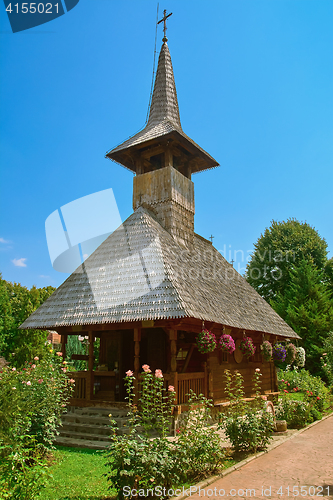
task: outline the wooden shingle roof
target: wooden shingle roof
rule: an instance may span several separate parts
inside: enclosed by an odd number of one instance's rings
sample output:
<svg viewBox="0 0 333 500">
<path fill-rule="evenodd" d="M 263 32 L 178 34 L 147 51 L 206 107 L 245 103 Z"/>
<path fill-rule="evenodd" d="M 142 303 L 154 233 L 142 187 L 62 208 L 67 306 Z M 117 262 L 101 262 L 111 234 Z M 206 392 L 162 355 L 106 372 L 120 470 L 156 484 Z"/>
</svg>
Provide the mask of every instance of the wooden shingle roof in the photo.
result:
<svg viewBox="0 0 333 500">
<path fill-rule="evenodd" d="M 150 212 L 140 206 L 114 233 L 107 238 L 85 262 L 22 324 L 21 328 L 55 329 L 60 326 L 101 324 L 190 317 L 242 329 L 269 333 L 292 338 L 298 336 L 277 314 L 269 305 L 223 257 L 207 240 L 195 234 L 193 251 L 189 251 L 177 244 L 171 235 L 164 229 Z"/>
</svg>

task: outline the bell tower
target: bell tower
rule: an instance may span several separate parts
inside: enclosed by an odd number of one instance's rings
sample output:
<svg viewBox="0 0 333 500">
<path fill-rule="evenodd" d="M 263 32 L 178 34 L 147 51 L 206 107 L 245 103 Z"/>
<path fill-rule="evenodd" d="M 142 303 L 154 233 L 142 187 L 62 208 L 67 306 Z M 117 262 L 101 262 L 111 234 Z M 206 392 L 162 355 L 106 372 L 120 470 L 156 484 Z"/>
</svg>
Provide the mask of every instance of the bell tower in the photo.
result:
<svg viewBox="0 0 333 500">
<path fill-rule="evenodd" d="M 159 57 L 148 121 L 144 129 L 106 154 L 107 157 L 129 169 L 136 174 L 133 181 L 133 209 L 143 206 L 153 212 L 163 227 L 176 239 L 178 243 L 190 249 L 193 245 L 194 233 L 194 185 L 191 179 L 191 174 L 211 168 L 217 167 L 219 163 L 184 133 L 181 125 L 177 95 L 171 58 L 166 37 L 166 18 L 170 16 L 164 10 L 164 17 L 160 22 L 164 21 L 164 37 Z"/>
</svg>

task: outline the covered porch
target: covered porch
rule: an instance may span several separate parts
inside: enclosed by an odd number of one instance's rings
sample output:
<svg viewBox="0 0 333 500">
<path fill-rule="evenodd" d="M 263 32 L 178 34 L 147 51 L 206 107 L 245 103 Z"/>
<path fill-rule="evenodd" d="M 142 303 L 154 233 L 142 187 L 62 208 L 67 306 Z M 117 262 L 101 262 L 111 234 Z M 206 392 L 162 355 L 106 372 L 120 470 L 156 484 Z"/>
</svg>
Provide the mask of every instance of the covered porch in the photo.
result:
<svg viewBox="0 0 333 500">
<path fill-rule="evenodd" d="M 71 406 L 106 406 L 121 407 L 126 404 L 126 393 L 123 381 L 127 370 L 133 370 L 137 385 L 143 364 L 148 364 L 153 372 L 157 369 L 161 369 L 163 373 L 165 386 L 174 385 L 178 404 L 187 404 L 187 395 L 192 389 L 195 393 L 209 396 L 209 374 L 207 364 L 207 355 L 200 354 L 195 346 L 195 340 L 197 333 L 200 329 L 199 325 L 188 325 L 187 330 L 177 329 L 182 326 L 178 320 L 177 325 L 158 321 L 144 321 L 134 324 L 95 325 L 88 329 L 78 326 L 63 328 L 58 330 L 61 335 L 61 348 L 64 358 L 66 354 L 66 345 L 70 335 L 78 335 L 86 337 L 88 346 L 86 354 L 71 354 L 71 360 L 85 360 L 87 366 L 86 370 L 68 372 L 69 377 L 75 380 L 74 394 L 70 402 Z"/>
<path fill-rule="evenodd" d="M 61 335 L 62 351 L 65 357 L 67 340 L 70 335 L 81 335 L 88 339 L 87 355 L 72 355 L 72 359 L 85 359 L 87 366 L 86 370 L 69 372 L 69 376 L 75 380 L 75 389 L 70 405 L 81 407 L 93 406 L 104 407 L 122 407 L 126 405 L 126 395 L 124 380 L 126 370 L 133 370 L 136 381 L 136 398 L 138 394 L 138 384 L 143 364 L 148 364 L 152 370 L 161 369 L 163 373 L 165 386 L 171 385 L 175 387 L 177 405 L 187 405 L 189 390 L 212 399 L 216 406 L 226 401 L 224 374 L 225 369 L 237 370 L 244 376 L 246 396 L 250 397 L 252 391 L 251 382 L 254 369 L 260 367 L 262 374 L 262 390 L 265 395 L 274 394 L 277 390 L 276 374 L 274 366 L 271 362 L 264 362 L 260 352 L 260 344 L 264 338 L 261 332 L 247 332 L 253 339 L 257 347 L 255 355 L 250 360 L 216 350 L 208 354 L 202 354 L 198 351 L 195 341 L 197 335 L 202 329 L 202 322 L 195 319 L 184 318 L 179 320 L 159 321 L 143 321 L 132 323 L 93 325 L 88 328 L 81 326 L 65 327 L 58 330 Z M 243 337 L 246 331 L 212 323 L 206 323 L 205 327 L 215 333 L 217 339 L 223 333 L 231 334 L 235 340 Z"/>
</svg>

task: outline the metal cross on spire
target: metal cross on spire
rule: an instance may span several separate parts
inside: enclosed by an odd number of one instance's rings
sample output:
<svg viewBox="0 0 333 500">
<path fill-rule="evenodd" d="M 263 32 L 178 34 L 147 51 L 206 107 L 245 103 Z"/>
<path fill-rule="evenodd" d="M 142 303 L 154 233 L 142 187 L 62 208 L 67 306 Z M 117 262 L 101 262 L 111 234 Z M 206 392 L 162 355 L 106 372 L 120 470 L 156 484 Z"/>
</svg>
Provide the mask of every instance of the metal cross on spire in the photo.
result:
<svg viewBox="0 0 333 500">
<path fill-rule="evenodd" d="M 157 24 L 161 24 L 159 23 L 164 22 L 164 28 L 163 26 L 164 36 L 162 40 L 163 42 L 167 42 L 168 40 L 166 36 L 167 27 L 166 26 L 166 22 L 167 18 L 168 18 L 173 14 L 171 13 L 167 15 L 166 14 L 166 10 L 163 11 L 164 16 L 163 17 Z"/>
</svg>

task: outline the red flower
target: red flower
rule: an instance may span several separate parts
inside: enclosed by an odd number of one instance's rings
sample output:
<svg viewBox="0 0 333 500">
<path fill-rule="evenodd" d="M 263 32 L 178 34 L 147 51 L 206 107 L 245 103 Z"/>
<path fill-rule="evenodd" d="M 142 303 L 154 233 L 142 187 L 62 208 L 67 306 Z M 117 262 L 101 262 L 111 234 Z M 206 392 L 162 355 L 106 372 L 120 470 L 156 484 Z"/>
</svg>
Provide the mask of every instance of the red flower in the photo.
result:
<svg viewBox="0 0 333 500">
<path fill-rule="evenodd" d="M 320 398 L 321 397 L 317 396 L 317 400 L 320 400 Z"/>
</svg>

